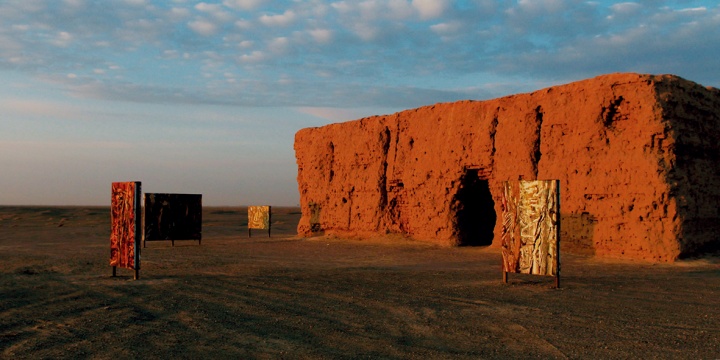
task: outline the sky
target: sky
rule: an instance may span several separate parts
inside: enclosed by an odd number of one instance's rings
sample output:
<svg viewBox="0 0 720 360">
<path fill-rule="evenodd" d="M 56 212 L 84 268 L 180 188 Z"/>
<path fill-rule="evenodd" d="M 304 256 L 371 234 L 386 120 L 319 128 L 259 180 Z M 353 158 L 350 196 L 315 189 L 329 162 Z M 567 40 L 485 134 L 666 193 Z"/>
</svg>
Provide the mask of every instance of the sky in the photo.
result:
<svg viewBox="0 0 720 360">
<path fill-rule="evenodd" d="M 295 206 L 299 203 L 293 142 L 298 129 L 401 111 L 421 106 L 466 99 L 485 100 L 616 72 L 674 74 L 707 86 L 720 87 L 720 6 L 716 0 L 636 1 L 526 0 L 363 0 L 359 1 L 289 0 L 219 0 L 213 1 L 157 0 L 0 0 L 0 205 L 109 205 L 112 181 L 142 181 L 143 192 L 203 194 L 203 205 L 228 206 L 262 204 Z"/>
</svg>

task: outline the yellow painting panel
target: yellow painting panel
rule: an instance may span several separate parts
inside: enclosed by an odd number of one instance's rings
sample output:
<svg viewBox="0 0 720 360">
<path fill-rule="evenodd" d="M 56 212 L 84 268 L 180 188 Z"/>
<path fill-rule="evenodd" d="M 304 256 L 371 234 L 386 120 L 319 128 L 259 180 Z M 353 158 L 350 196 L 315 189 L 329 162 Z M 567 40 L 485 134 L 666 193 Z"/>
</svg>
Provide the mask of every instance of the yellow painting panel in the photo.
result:
<svg viewBox="0 0 720 360">
<path fill-rule="evenodd" d="M 248 229 L 270 229 L 270 220 L 271 206 L 248 206 Z"/>
</svg>

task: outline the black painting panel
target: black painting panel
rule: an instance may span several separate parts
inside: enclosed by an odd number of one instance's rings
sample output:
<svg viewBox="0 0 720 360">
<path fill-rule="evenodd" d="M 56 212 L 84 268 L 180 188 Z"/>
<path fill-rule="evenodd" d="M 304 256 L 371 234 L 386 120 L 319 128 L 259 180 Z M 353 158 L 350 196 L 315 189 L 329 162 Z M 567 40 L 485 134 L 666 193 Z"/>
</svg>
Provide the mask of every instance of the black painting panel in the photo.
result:
<svg viewBox="0 0 720 360">
<path fill-rule="evenodd" d="M 145 193 L 145 241 L 162 240 L 201 240 L 202 216 L 202 195 L 198 194 L 178 194 L 156 193 Z"/>
</svg>

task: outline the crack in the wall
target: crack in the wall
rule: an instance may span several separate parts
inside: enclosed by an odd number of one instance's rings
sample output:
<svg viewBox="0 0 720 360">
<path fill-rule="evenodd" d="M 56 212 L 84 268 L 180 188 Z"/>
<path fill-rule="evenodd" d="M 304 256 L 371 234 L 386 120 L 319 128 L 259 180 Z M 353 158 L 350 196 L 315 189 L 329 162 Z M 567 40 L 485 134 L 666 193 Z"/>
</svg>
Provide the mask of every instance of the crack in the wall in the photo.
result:
<svg viewBox="0 0 720 360">
<path fill-rule="evenodd" d="M 329 142 L 328 149 L 330 153 L 329 166 L 329 171 L 328 182 L 332 182 L 334 178 L 334 168 L 333 170 L 334 164 L 335 159 L 334 161 L 335 155 L 334 146 L 333 142 Z"/>
<path fill-rule="evenodd" d="M 602 106 L 601 117 L 603 124 L 606 128 L 612 128 L 618 114 L 618 111 L 620 106 L 625 99 L 621 96 L 620 96 L 611 101 L 608 107 Z"/>
<path fill-rule="evenodd" d="M 347 229 L 350 230 L 352 221 L 352 216 L 353 198 L 353 194 L 355 189 L 354 185 L 348 193 L 348 197 L 346 201 L 345 197 L 343 202 L 347 202 L 348 204 L 348 212 Z"/>
<path fill-rule="evenodd" d="M 378 181 L 378 190 L 380 194 L 379 206 L 381 214 L 385 212 L 388 202 L 387 179 L 388 159 L 391 137 L 391 133 L 388 127 L 385 127 L 384 131 L 381 132 L 379 139 L 382 145 L 382 169 Z M 379 230 L 382 220 L 381 215 L 378 219 L 377 227 Z"/>
<path fill-rule="evenodd" d="M 535 110 L 535 120 L 536 124 L 535 135 L 535 140 L 531 157 L 532 168 L 534 177 L 533 179 L 537 179 L 539 170 L 539 163 L 541 159 L 542 155 L 541 150 L 541 135 L 543 120 L 543 116 L 542 107 L 538 106 Z"/>
<path fill-rule="evenodd" d="M 492 120 L 489 134 L 491 143 L 490 164 L 491 173 L 495 168 L 495 158 L 494 158 L 496 151 L 496 137 L 497 129 L 499 121 L 499 112 L 500 108 L 498 107 L 496 110 Z"/>
<path fill-rule="evenodd" d="M 401 128 L 401 123 L 399 115 L 395 118 L 396 129 L 396 133 L 394 145 L 394 156 L 393 163 L 397 164 L 398 148 L 398 147 L 401 131 L 400 126 Z"/>
</svg>

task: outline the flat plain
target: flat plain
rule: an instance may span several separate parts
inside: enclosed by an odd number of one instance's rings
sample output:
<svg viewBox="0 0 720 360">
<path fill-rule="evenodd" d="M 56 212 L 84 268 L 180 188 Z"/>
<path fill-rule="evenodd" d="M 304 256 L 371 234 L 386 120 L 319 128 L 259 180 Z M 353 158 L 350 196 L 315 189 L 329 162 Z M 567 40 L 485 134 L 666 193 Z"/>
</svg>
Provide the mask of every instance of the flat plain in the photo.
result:
<svg viewBox="0 0 720 360">
<path fill-rule="evenodd" d="M 247 208 L 203 208 L 203 241 L 150 242 L 142 249 L 140 279 L 135 281 L 131 270 L 119 269 L 115 278 L 109 265 L 110 216 L 108 207 L 0 207 L 0 358 L 82 358 L 105 359 L 164 358 L 322 359 L 412 359 L 599 358 L 720 359 L 720 257 L 711 256 L 668 264 L 639 263 L 562 254 L 562 287 L 555 290 L 553 278 L 511 274 L 508 285 L 501 282 L 501 255 L 495 247 L 445 248 L 393 235 L 372 238 L 296 237 L 295 231 L 300 209 L 274 207 L 272 237 L 257 229 L 247 238 Z"/>
</svg>

